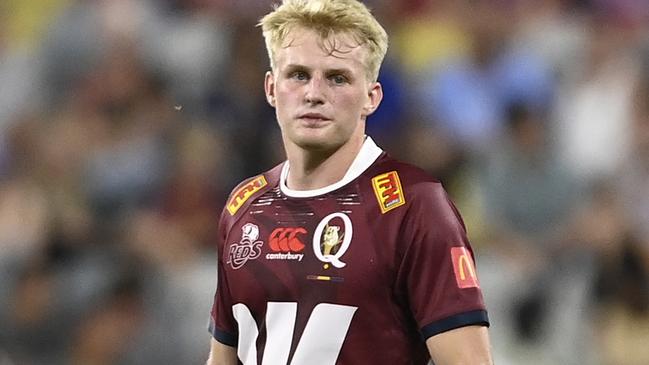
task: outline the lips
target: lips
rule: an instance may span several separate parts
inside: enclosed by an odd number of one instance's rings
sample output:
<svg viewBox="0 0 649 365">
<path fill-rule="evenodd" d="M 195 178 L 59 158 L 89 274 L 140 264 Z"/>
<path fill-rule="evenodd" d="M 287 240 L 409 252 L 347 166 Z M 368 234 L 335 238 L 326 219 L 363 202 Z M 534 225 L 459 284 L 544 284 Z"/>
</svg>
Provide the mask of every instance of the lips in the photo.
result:
<svg viewBox="0 0 649 365">
<path fill-rule="evenodd" d="M 331 120 L 322 114 L 318 113 L 306 113 L 301 115 L 300 114 L 299 119 L 300 119 L 317 122 L 320 121 L 326 121 Z"/>
<path fill-rule="evenodd" d="M 328 118 L 324 115 L 319 113 L 306 113 L 299 116 L 298 118 L 301 122 L 302 126 L 309 128 L 320 128 L 325 126 L 332 120 Z"/>
</svg>

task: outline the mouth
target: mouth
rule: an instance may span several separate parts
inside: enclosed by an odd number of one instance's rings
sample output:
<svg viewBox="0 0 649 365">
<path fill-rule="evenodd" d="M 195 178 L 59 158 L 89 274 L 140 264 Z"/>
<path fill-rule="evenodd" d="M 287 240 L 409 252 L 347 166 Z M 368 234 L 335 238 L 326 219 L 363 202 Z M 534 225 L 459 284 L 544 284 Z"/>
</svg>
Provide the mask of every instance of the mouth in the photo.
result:
<svg viewBox="0 0 649 365">
<path fill-rule="evenodd" d="M 318 113 L 307 113 L 298 116 L 298 119 L 304 122 L 309 126 L 315 127 L 330 121 L 330 119 L 323 115 Z"/>
<path fill-rule="evenodd" d="M 306 113 L 299 116 L 298 115 L 298 119 L 310 120 L 314 120 L 319 121 L 317 120 L 325 121 L 330 119 L 326 117 L 322 114 L 318 113 Z"/>
</svg>

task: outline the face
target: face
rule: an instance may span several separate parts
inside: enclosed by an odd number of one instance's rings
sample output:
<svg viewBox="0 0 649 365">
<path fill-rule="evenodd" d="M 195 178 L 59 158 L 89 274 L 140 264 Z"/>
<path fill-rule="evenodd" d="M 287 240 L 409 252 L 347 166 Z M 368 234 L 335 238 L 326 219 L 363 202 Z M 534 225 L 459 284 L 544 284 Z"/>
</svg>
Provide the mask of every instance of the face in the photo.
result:
<svg viewBox="0 0 649 365">
<path fill-rule="evenodd" d="M 337 45 L 335 52 L 329 52 L 323 48 L 321 39 L 315 32 L 302 28 L 296 28 L 289 33 L 285 44 L 276 51 L 274 71 L 266 73 L 265 88 L 268 101 L 275 109 L 287 152 L 296 149 L 311 151 L 334 151 L 353 141 L 362 141 L 364 133 L 366 117 L 376 110 L 382 98 L 381 85 L 368 79 L 365 66 L 366 49 L 356 43 L 350 35 L 344 34 L 333 36 L 332 42 L 325 43 Z"/>
</svg>

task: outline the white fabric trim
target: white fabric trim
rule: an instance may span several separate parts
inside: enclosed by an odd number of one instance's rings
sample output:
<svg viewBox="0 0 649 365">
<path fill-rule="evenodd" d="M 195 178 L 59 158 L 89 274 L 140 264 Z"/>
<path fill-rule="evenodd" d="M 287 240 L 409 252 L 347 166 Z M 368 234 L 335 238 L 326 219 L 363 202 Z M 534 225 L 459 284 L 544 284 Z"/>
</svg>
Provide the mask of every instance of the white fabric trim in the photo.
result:
<svg viewBox="0 0 649 365">
<path fill-rule="evenodd" d="M 280 177 L 280 188 L 283 194 L 292 197 L 302 198 L 320 196 L 335 190 L 347 184 L 355 179 L 371 166 L 382 153 L 384 151 L 377 146 L 371 138 L 367 136 L 358 154 L 341 180 L 328 186 L 322 188 L 311 190 L 293 190 L 287 187 L 286 182 L 289 170 L 289 163 L 287 160 L 283 165 Z"/>
</svg>

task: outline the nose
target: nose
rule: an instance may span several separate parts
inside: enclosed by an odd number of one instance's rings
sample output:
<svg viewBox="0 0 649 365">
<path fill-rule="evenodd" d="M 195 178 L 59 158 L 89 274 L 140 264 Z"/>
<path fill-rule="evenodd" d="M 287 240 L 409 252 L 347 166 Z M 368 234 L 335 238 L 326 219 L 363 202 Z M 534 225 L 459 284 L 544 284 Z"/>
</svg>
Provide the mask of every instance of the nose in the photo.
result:
<svg viewBox="0 0 649 365">
<path fill-rule="evenodd" d="M 324 91 L 325 84 L 321 76 L 313 76 L 309 81 L 307 85 L 306 85 L 304 98 L 305 102 L 311 104 L 315 105 L 319 104 L 323 104 L 325 100 L 325 89 Z"/>
</svg>

